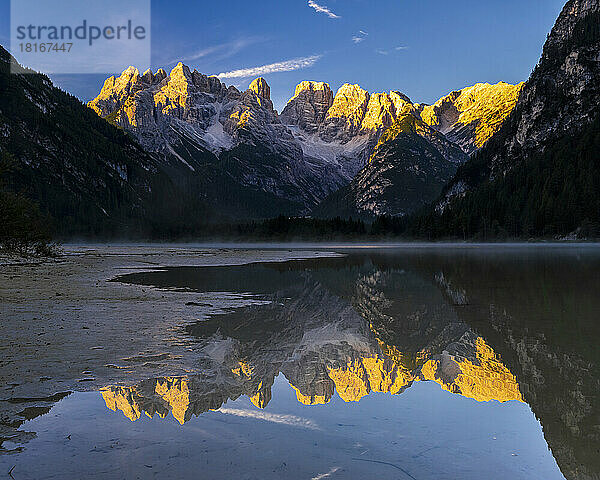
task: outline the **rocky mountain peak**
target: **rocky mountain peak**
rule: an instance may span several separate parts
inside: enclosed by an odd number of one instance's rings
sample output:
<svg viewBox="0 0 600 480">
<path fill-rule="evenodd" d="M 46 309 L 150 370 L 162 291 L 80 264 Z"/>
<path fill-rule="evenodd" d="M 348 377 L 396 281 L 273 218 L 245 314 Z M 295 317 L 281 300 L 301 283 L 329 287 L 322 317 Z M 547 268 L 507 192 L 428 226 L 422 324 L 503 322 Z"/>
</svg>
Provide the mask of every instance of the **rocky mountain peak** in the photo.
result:
<svg viewBox="0 0 600 480">
<path fill-rule="evenodd" d="M 150 69 L 146 70 L 141 77 L 142 82 L 147 85 L 154 85 L 159 84 L 168 77 L 167 73 L 161 68 L 155 73 Z"/>
<path fill-rule="evenodd" d="M 169 75 L 169 85 L 173 88 L 179 89 L 182 88 L 187 88 L 188 84 L 193 84 L 192 74 L 188 66 L 185 65 L 180 61 L 171 71 Z"/>
<path fill-rule="evenodd" d="M 367 107 L 361 126 L 361 130 L 367 132 L 371 131 L 380 132 L 391 126 L 396 116 L 396 106 L 391 96 L 386 93 L 376 93 L 371 95 Z"/>
<path fill-rule="evenodd" d="M 115 89 L 124 90 L 129 89 L 138 82 L 140 77 L 138 68 L 131 66 L 124 70 L 119 77 L 115 79 L 112 77 L 114 80 L 113 84 Z"/>
<path fill-rule="evenodd" d="M 274 112 L 273 104 L 270 97 L 270 88 L 268 84 L 264 78 L 260 77 L 251 82 L 248 91 L 256 95 L 256 99 L 259 105 L 265 108 L 270 111 Z"/>
<path fill-rule="evenodd" d="M 593 13 L 598 13 L 600 10 L 600 2 L 597 0 L 570 0 L 564 7 L 547 40 L 542 58 L 542 60 L 548 57 L 553 46 L 560 44 L 573 34 L 577 24 L 581 18 Z"/>
<path fill-rule="evenodd" d="M 393 100 L 396 106 L 397 105 L 412 104 L 411 100 L 408 96 L 403 93 L 399 91 L 390 91 L 390 96 Z"/>
<path fill-rule="evenodd" d="M 160 79 L 160 81 L 164 80 L 167 76 L 167 75 L 166 71 L 162 68 L 159 68 L 154 76 L 157 81 Z"/>
<path fill-rule="evenodd" d="M 600 0 L 569 0 L 563 9 L 546 42 L 541 59 L 532 75 L 523 88 L 518 106 L 522 113 L 518 117 L 515 135 L 506 146 L 510 156 L 538 151 L 550 140 L 569 131 L 578 129 L 597 116 L 600 94 L 600 64 L 599 60 L 600 42 Z M 491 163 L 505 171 L 508 166 L 499 158 Z"/>
<path fill-rule="evenodd" d="M 328 84 L 323 82 L 303 81 L 296 87 L 295 94 L 290 100 L 282 113 L 281 118 L 284 124 L 298 126 L 303 131 L 310 134 L 318 133 L 319 137 L 325 142 L 336 142 L 347 143 L 357 136 L 364 137 L 364 141 L 373 144 L 368 140 L 379 135 L 392 124 L 399 113 L 404 111 L 413 104 L 407 96 L 397 91 L 371 94 L 357 84 L 343 84 L 334 96 Z"/>
<path fill-rule="evenodd" d="M 87 105 L 99 114 L 108 108 L 113 108 L 138 90 L 138 86 L 140 82 L 140 76 L 137 68 L 130 66 L 118 77 L 112 76 L 107 78 L 98 97 Z"/>
<path fill-rule="evenodd" d="M 142 76 L 142 80 L 146 83 L 150 84 L 153 83 L 154 77 L 154 75 L 151 69 L 147 69 L 143 74 Z"/>
<path fill-rule="evenodd" d="M 513 85 L 501 82 L 495 85 L 487 83 L 480 83 L 464 89 L 452 92 L 438 100 L 435 104 L 430 106 L 421 105 L 417 108 L 425 122 L 448 137 L 452 141 L 458 144 L 465 152 L 470 154 L 481 148 L 499 129 L 506 118 L 513 110 L 519 97 L 523 84 Z"/>
<path fill-rule="evenodd" d="M 328 118 L 339 118 L 356 119 L 360 118 L 361 122 L 364 116 L 371 94 L 356 84 L 345 84 L 340 87 L 335 96 L 331 107 L 328 113 Z"/>
<path fill-rule="evenodd" d="M 260 77 L 251 82 L 250 87 L 249 85 L 249 90 L 253 91 L 256 95 L 266 100 L 271 100 L 271 95 L 270 88 L 268 84 L 264 78 Z"/>
<path fill-rule="evenodd" d="M 318 131 L 333 103 L 333 93 L 327 83 L 310 81 L 304 81 L 296 86 L 295 93 L 284 109 L 281 115 L 281 121 L 286 124 L 291 125 L 296 125 L 308 133 L 314 133 Z"/>
<path fill-rule="evenodd" d="M 333 102 L 333 94 L 330 87 L 328 83 L 323 82 L 309 81 L 303 81 L 296 86 L 294 96 L 290 101 L 299 96 L 305 92 L 310 96 L 317 96 L 320 94 L 317 92 L 322 92 L 323 97 L 327 99 L 330 107 Z"/>
<path fill-rule="evenodd" d="M 367 110 L 370 97 L 369 93 L 358 85 L 354 84 L 345 84 L 340 87 L 333 100 L 333 103 L 327 113 L 321 135 L 322 138 L 328 141 L 338 140 L 343 142 L 347 142 L 353 137 L 359 134 L 362 128 L 362 124 Z"/>
<path fill-rule="evenodd" d="M 126 78 L 130 78 L 134 76 L 139 76 L 139 70 L 134 66 L 130 66 L 124 70 L 121 75 L 121 77 Z"/>
</svg>

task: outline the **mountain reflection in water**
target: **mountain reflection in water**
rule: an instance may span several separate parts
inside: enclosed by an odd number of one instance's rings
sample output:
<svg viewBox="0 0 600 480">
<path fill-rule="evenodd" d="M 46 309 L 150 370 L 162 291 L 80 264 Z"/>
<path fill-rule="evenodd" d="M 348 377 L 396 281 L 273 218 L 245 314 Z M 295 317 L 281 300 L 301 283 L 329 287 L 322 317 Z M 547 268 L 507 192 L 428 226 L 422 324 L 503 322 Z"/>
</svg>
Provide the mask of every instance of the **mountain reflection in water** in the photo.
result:
<svg viewBox="0 0 600 480">
<path fill-rule="evenodd" d="M 238 308 L 186 327 L 187 333 L 198 341 L 202 374 L 185 377 L 148 379 L 134 386 L 110 386 L 101 393 L 107 406 L 135 421 L 143 414 L 175 417 L 180 423 L 245 395 L 260 409 L 271 401 L 271 388 L 278 374 L 283 374 L 295 391 L 298 401 L 307 405 L 327 404 L 336 392 L 345 402 L 355 402 L 374 391 L 398 395 L 418 381 L 433 381 L 450 392 L 479 401 L 526 401 L 541 421 L 546 440 L 566 478 L 598 478 L 600 433 L 597 396 L 599 390 L 597 317 L 600 301 L 597 296 L 599 257 L 595 254 L 502 253 L 498 253 L 467 251 L 460 253 L 370 253 L 334 259 L 227 267 L 181 268 L 122 276 L 118 281 L 165 288 L 186 289 L 193 292 L 226 292 L 250 294 L 263 303 Z"/>
</svg>

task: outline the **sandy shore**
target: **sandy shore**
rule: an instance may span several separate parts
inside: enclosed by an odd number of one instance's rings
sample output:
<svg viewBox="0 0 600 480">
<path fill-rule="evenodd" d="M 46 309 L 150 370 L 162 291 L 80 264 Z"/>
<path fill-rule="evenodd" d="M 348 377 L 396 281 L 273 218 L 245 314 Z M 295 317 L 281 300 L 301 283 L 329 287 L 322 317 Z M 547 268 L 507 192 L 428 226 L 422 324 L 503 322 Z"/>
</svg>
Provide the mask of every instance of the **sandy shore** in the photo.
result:
<svg viewBox="0 0 600 480">
<path fill-rule="evenodd" d="M 178 246 L 129 246 L 66 246 L 60 258 L 42 262 L 27 262 L 4 259 L 0 263 L 0 414 L 0 438 L 19 440 L 17 429 L 24 416 L 56 401 L 62 392 L 97 390 L 111 384 L 131 384 L 148 377 L 192 374 L 197 371 L 193 339 L 184 334 L 183 326 L 228 308 L 253 302 L 251 297 L 161 290 L 109 281 L 121 274 L 170 266 L 238 265 L 254 262 L 275 262 L 335 254 L 310 250 L 264 250 Z M 189 301 L 202 305 L 186 305 Z"/>
</svg>

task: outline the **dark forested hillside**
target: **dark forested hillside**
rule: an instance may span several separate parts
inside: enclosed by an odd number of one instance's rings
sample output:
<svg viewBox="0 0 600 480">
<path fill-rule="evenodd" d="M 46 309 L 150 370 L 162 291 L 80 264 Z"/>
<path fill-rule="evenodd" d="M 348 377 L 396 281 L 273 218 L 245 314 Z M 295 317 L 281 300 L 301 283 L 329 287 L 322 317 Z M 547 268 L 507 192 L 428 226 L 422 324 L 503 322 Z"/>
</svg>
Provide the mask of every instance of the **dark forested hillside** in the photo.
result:
<svg viewBox="0 0 600 480">
<path fill-rule="evenodd" d="M 154 194 L 165 195 L 173 188 L 166 174 L 161 175 L 158 164 L 124 133 L 98 117 L 74 97 L 54 87 L 46 76 L 25 71 L 21 74 L 10 74 L 11 55 L 0 47 L 0 150 L 4 164 L 4 189 L 21 195 L 37 203 L 41 210 L 52 217 L 55 231 L 64 234 L 100 235 L 126 231 L 140 224 L 153 203 Z"/>
<path fill-rule="evenodd" d="M 349 185 L 332 194 L 313 210 L 313 215 L 324 218 L 332 218 L 336 216 L 362 218 L 370 221 L 382 215 L 400 216 L 409 214 L 437 198 L 445 185 L 452 177 L 459 164 L 467 160 L 467 155 L 458 147 L 417 117 L 414 112 L 410 111 L 399 117 L 382 135 L 368 163 L 355 177 Z"/>
<path fill-rule="evenodd" d="M 488 169 L 486 151 L 467 164 L 458 172 L 457 177 L 474 182 L 484 178 L 478 187 L 464 196 L 453 199 L 443 213 L 432 211 L 416 216 L 409 230 L 410 235 L 432 238 L 464 238 L 493 239 L 563 236 L 572 232 L 581 238 L 600 238 L 600 117 L 577 134 L 566 134 L 557 139 L 543 151 L 530 156 L 510 169 L 505 176 L 491 180 L 484 177 Z"/>
<path fill-rule="evenodd" d="M 523 89 L 516 108 L 500 130 L 477 155 L 459 169 L 437 203 L 410 223 L 408 234 L 428 238 L 465 238 L 546 237 L 597 238 L 600 234 L 600 61 L 600 0 L 570 0 L 565 6 L 545 45 L 541 60 Z"/>
</svg>

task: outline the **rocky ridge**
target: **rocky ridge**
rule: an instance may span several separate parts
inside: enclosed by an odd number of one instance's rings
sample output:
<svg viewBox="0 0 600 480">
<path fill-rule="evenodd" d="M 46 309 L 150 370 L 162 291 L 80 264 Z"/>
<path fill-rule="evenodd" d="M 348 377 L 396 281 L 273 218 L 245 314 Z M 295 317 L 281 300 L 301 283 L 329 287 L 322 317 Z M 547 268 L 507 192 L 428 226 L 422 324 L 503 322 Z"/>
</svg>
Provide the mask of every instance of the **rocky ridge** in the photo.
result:
<svg viewBox="0 0 600 480">
<path fill-rule="evenodd" d="M 263 78 L 256 79 L 245 92 L 240 92 L 234 87 L 226 87 L 218 78 L 206 76 L 180 63 L 167 75 L 161 70 L 155 74 L 149 71 L 140 76 L 136 68 L 130 67 L 118 78 L 111 77 L 106 82 L 99 96 L 88 104 L 101 116 L 131 132 L 146 150 L 164 155 L 168 163 L 189 171 L 187 175 L 194 175 L 204 164 L 211 163 L 218 169 L 221 162 L 224 173 L 243 186 L 253 188 L 284 201 L 291 201 L 295 205 L 288 213 L 301 213 L 343 182 L 335 168 L 307 159 L 289 130 L 280 123 L 270 98 L 270 88 Z M 274 210 L 264 215 L 271 216 L 284 212 Z"/>
<path fill-rule="evenodd" d="M 355 160 L 343 163 L 351 168 L 349 172 L 350 183 L 329 196 L 313 210 L 313 214 L 322 217 L 357 216 L 369 219 L 376 215 L 402 216 L 411 213 L 437 198 L 460 164 L 467 160 L 467 156 L 481 148 L 499 129 L 516 104 L 522 86 L 500 83 L 496 85 L 480 84 L 447 95 L 433 105 L 413 104 L 409 98 L 399 92 L 370 94 L 356 85 L 345 85 L 340 88 L 321 124 L 317 125 L 311 106 L 316 99 L 314 91 L 331 91 L 319 84 L 317 89 L 309 82 L 300 85 L 281 116 L 282 120 L 297 127 L 294 131 L 305 152 L 320 156 L 346 154 L 344 147 L 350 147 Z M 341 148 L 333 153 L 329 147 L 338 142 Z"/>
<path fill-rule="evenodd" d="M 483 147 L 486 142 L 495 134 L 516 105 L 523 83 L 513 85 L 501 82 L 495 85 L 485 84 L 478 84 L 449 94 L 430 106 L 418 105 L 419 114 L 426 123 L 445 135 L 448 139 L 461 147 L 467 154 L 471 154 Z"/>
<path fill-rule="evenodd" d="M 409 98 L 400 92 L 380 93 L 371 94 L 357 85 L 343 84 L 334 96 L 328 84 L 321 82 L 302 82 L 296 87 L 296 91 L 282 112 L 280 119 L 293 133 L 306 155 L 313 156 L 338 165 L 349 182 L 366 163 L 382 133 L 390 126 L 406 106 L 412 104 Z"/>
<path fill-rule="evenodd" d="M 570 0 L 563 9 L 545 44 L 542 56 L 530 78 L 523 86 L 513 117 L 504 127 L 497 140 L 484 152 L 488 157 L 485 178 L 491 178 L 506 174 L 521 158 L 544 150 L 547 144 L 567 132 L 577 130 L 597 117 L 600 94 L 599 80 L 600 76 L 599 43 L 594 38 L 594 27 L 598 38 L 598 20 L 600 16 L 600 2 L 596 0 Z M 592 25 L 586 40 L 587 24 Z"/>
</svg>

